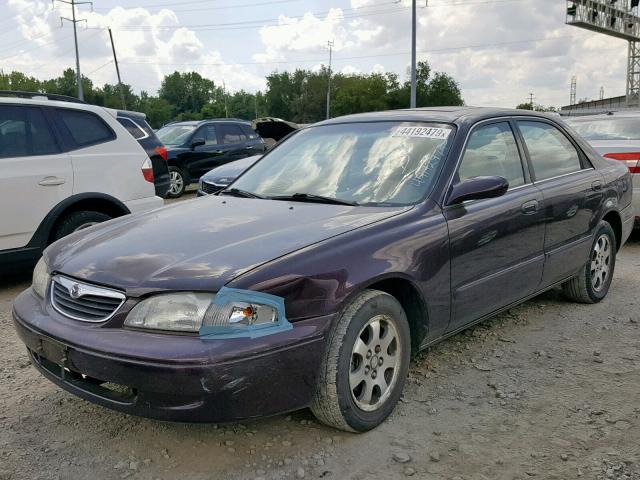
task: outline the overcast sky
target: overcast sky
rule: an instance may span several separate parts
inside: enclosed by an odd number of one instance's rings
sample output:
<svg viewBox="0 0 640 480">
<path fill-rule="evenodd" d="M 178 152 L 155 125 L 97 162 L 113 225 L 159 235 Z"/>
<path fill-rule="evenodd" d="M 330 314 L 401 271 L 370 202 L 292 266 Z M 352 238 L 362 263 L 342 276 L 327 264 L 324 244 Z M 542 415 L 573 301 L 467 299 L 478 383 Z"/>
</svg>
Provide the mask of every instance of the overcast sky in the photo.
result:
<svg viewBox="0 0 640 480">
<path fill-rule="evenodd" d="M 244 89 L 251 91 L 264 88 L 264 76 L 275 69 L 316 68 L 328 61 L 327 40 L 334 40 L 334 70 L 345 72 L 394 71 L 404 79 L 410 60 L 410 0 L 201 0 L 197 1 L 141 0 L 138 7 L 130 7 L 134 2 L 119 0 L 95 0 L 93 13 L 88 5 L 78 6 L 78 17 L 87 19 L 86 27 L 80 23 L 79 35 L 82 72 L 99 85 L 117 80 L 106 26 L 113 30 L 123 81 L 138 91 L 156 92 L 164 75 L 173 71 L 195 70 L 232 90 Z M 568 103 L 571 76 L 578 76 L 578 98 L 598 98 L 601 85 L 607 96 L 624 95 L 625 86 L 627 42 L 565 25 L 565 0 L 431 0 L 425 9 L 425 0 L 418 0 L 419 9 L 418 60 L 428 60 L 434 70 L 448 72 L 459 82 L 467 105 L 513 106 L 525 101 L 531 91 L 539 104 L 560 106 Z M 53 10 L 50 0 L 0 0 L 0 68 L 5 71 L 19 70 L 42 79 L 60 75 L 63 69 L 75 66 L 72 26 L 67 23 L 60 29 L 60 16 L 70 16 L 70 9 L 58 2 Z"/>
</svg>

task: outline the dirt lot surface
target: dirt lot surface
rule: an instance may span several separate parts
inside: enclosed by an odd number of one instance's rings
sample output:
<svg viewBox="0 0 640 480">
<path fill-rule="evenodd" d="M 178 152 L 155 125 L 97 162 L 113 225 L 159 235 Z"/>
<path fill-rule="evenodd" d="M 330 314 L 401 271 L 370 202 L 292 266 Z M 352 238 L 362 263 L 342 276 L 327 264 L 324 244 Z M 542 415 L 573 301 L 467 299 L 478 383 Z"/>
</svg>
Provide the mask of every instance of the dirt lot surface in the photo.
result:
<svg viewBox="0 0 640 480">
<path fill-rule="evenodd" d="M 376 430 L 362 435 L 345 434 L 320 426 L 307 411 L 239 424 L 221 425 L 172 424 L 127 416 L 93 405 L 64 392 L 40 376 L 30 365 L 24 348 L 15 335 L 11 320 L 11 300 L 28 285 L 28 279 L 5 279 L 0 282 L 0 351 L 4 357 L 0 369 L 0 479 L 227 479 L 323 478 L 328 479 L 388 479 L 410 477 L 424 479 L 640 479 L 640 245 L 638 238 L 620 252 L 612 289 L 606 301 L 594 306 L 572 304 L 563 300 L 557 292 L 550 292 L 492 320 L 445 341 L 414 359 L 404 397 L 391 418 Z"/>
</svg>

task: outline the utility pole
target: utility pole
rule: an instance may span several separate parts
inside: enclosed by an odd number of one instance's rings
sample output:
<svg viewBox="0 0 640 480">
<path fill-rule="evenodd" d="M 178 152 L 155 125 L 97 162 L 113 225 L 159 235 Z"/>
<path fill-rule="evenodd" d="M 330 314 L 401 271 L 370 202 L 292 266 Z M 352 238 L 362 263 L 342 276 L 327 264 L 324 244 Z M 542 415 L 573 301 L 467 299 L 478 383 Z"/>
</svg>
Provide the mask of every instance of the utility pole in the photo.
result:
<svg viewBox="0 0 640 480">
<path fill-rule="evenodd" d="M 255 115 L 255 119 L 258 119 L 258 114 L 257 97 L 257 93 L 258 93 L 257 91 L 254 95 L 254 101 Z"/>
<path fill-rule="evenodd" d="M 229 117 L 228 112 L 227 100 L 226 89 L 225 81 L 223 79 L 223 95 L 225 111 L 225 118 L 227 118 Z"/>
<path fill-rule="evenodd" d="M 126 104 L 123 85 L 121 79 L 118 62 L 111 28 L 108 29 L 108 30 L 112 48 L 114 60 L 118 81 L 119 90 L 122 104 L 124 110 L 126 110 Z"/>
<path fill-rule="evenodd" d="M 90 4 L 93 12 L 93 2 L 89 1 L 85 1 L 79 2 L 75 0 L 52 0 L 52 5 L 57 1 L 70 5 L 71 5 L 72 14 L 72 18 L 60 17 L 62 26 L 64 20 L 66 20 L 73 23 L 74 37 L 75 46 L 76 64 L 77 87 L 79 100 L 84 100 L 80 67 L 78 43 L 76 24 L 80 22 L 86 22 L 86 19 L 76 20 L 75 6 L 77 5 Z"/>
<path fill-rule="evenodd" d="M 417 86 L 416 57 L 416 34 L 417 12 L 416 0 L 412 0 L 412 34 L 411 57 L 411 79 L 410 102 L 410 108 L 416 108 L 417 96 Z"/>
<path fill-rule="evenodd" d="M 332 70 L 332 49 L 334 45 L 334 41 L 328 41 L 327 44 L 329 48 L 329 57 L 328 80 L 327 96 L 326 103 L 326 118 L 329 119 L 330 117 L 331 90 Z"/>
<path fill-rule="evenodd" d="M 530 99 L 529 103 L 531 106 L 531 110 L 535 109 L 534 108 L 534 99 L 535 97 L 533 93 L 530 93 L 529 95 Z"/>
</svg>

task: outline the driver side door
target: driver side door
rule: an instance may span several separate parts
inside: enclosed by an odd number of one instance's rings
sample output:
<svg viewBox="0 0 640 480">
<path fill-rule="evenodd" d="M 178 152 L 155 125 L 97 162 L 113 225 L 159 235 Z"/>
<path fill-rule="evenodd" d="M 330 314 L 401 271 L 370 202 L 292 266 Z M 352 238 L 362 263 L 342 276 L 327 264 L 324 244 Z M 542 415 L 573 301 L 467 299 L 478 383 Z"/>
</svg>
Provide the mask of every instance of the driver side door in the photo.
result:
<svg viewBox="0 0 640 480">
<path fill-rule="evenodd" d="M 212 123 L 201 126 L 193 136 L 192 140 L 203 140 L 205 144 L 196 146 L 195 145 L 191 158 L 189 171 L 192 179 L 196 180 L 212 169 L 226 162 L 227 153 L 220 145 L 218 138 L 218 125 Z"/>
<path fill-rule="evenodd" d="M 509 183 L 509 189 L 502 197 L 472 200 L 444 207 L 443 212 L 448 225 L 450 240 L 452 310 L 448 332 L 456 331 L 471 323 L 535 292 L 541 280 L 544 262 L 544 244 L 545 224 L 542 194 L 531 181 L 528 166 L 509 119 L 481 123 L 474 127 L 470 133 L 456 172 L 452 184 L 480 176 L 498 176 L 506 178 Z"/>
</svg>

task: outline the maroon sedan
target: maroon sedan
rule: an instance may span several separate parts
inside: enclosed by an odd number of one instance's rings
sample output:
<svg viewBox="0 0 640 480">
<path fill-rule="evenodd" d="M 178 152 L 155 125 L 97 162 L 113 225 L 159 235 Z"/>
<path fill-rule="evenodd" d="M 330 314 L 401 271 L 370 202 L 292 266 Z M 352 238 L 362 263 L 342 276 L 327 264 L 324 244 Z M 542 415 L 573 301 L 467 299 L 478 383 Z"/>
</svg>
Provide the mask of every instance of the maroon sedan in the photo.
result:
<svg viewBox="0 0 640 480">
<path fill-rule="evenodd" d="M 72 235 L 48 247 L 34 272 L 33 285 L 14 301 L 14 324 L 35 367 L 47 378 L 72 393 L 115 410 L 161 419 L 187 421 L 231 421 L 309 407 L 322 422 L 343 430 L 364 431 L 375 427 L 391 413 L 403 390 L 412 353 L 553 287 L 561 286 L 569 299 L 593 304 L 606 297 L 614 272 L 616 253 L 631 233 L 633 220 L 631 176 L 623 164 L 601 158 L 557 118 L 531 112 L 470 108 L 441 108 L 374 113 L 338 118 L 300 130 L 259 160 L 223 192 L 145 214 L 121 218 Z"/>
</svg>

